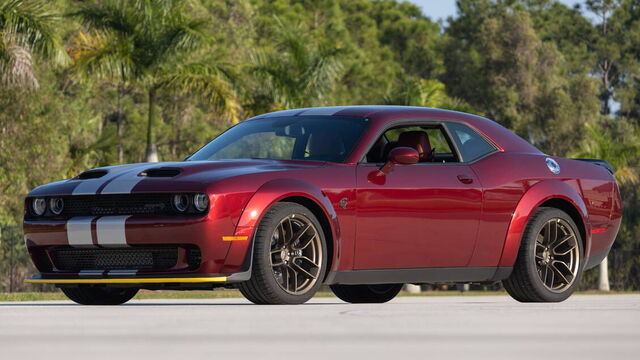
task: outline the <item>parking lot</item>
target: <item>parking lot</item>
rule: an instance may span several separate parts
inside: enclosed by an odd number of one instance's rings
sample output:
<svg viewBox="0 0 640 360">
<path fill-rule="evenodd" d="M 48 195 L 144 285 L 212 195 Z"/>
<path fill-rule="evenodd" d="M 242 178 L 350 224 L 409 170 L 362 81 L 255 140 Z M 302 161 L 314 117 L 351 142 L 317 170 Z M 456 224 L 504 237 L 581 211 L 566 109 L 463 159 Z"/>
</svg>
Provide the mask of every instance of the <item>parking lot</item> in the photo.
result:
<svg viewBox="0 0 640 360">
<path fill-rule="evenodd" d="M 249 358 L 272 359 L 321 359 L 338 358 L 361 359 L 447 358 L 500 359 L 580 358 L 585 359 L 637 359 L 640 355 L 640 295 L 577 295 L 560 304 L 520 304 L 505 296 L 452 296 L 400 297 L 387 304 L 353 305 L 344 303 L 335 298 L 318 298 L 303 306 L 255 306 L 242 299 L 180 300 L 143 300 L 116 307 L 86 307 L 63 301 L 45 302 L 0 303 L 0 351 L 2 359 L 29 359 L 37 356 L 49 359 L 124 359 L 143 358 L 166 359 L 228 359 Z"/>
</svg>

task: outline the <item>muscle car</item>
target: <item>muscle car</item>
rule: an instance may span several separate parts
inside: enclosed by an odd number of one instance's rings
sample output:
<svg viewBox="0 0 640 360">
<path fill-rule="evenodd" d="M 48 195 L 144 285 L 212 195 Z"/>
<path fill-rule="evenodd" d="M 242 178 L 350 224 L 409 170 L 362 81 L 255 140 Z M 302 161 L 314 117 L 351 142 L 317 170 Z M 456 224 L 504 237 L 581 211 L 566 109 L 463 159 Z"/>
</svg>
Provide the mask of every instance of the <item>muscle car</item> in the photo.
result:
<svg viewBox="0 0 640 360">
<path fill-rule="evenodd" d="M 234 125 L 183 161 L 118 165 L 87 170 L 72 178 L 37 187 L 25 197 L 24 232 L 26 246 L 39 274 L 25 281 L 56 284 L 72 301 L 82 304 L 121 304 L 131 299 L 139 289 L 211 289 L 217 287 L 238 288 L 247 299 L 256 304 L 294 304 L 307 302 L 323 284 L 328 285 L 338 298 L 351 303 L 385 302 L 395 298 L 404 283 L 501 283 L 513 298 L 522 302 L 557 302 L 568 298 L 578 285 L 582 272 L 599 264 L 607 256 L 619 229 L 622 211 L 620 193 L 609 164 L 601 160 L 571 159 L 548 155 L 492 120 L 464 113 L 429 108 L 390 106 L 346 106 L 287 110 L 260 115 Z"/>
</svg>

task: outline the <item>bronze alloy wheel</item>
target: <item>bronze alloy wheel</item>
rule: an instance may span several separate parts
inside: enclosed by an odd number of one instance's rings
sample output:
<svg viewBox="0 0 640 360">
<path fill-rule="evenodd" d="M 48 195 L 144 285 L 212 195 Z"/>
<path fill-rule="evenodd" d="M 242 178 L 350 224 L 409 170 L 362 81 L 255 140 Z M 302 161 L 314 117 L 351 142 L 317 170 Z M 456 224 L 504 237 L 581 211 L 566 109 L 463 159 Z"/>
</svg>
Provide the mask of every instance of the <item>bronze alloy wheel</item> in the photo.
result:
<svg viewBox="0 0 640 360">
<path fill-rule="evenodd" d="M 270 262 L 273 274 L 279 286 L 288 293 L 294 295 L 304 294 L 315 285 L 319 278 L 322 261 L 322 245 L 318 230 L 311 220 L 302 214 L 291 214 L 280 221 L 276 227 L 271 237 L 270 250 Z"/>
<path fill-rule="evenodd" d="M 571 287 L 578 274 L 580 266 L 580 255 L 578 241 L 572 226 L 569 225 L 565 220 L 558 218 L 552 218 L 546 222 L 537 235 L 535 247 L 535 259 L 538 275 L 547 289 L 552 292 L 556 293 L 560 293 Z"/>
</svg>

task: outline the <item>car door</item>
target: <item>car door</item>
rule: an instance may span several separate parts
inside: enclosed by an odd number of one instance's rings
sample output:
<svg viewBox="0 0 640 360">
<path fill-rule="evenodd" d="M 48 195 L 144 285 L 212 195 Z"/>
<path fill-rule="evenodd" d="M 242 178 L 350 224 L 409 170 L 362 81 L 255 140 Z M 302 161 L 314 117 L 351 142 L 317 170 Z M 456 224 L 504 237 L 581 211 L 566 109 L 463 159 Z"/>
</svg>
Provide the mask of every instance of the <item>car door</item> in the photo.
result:
<svg viewBox="0 0 640 360">
<path fill-rule="evenodd" d="M 384 175 L 379 172 L 380 164 L 363 163 L 357 166 L 357 204 L 355 269 L 425 268 L 430 267 L 464 267 L 473 254 L 481 212 L 482 192 L 480 184 L 471 168 L 458 160 L 458 156 L 451 141 L 441 139 L 448 136 L 441 125 L 434 128 L 425 128 L 431 138 L 440 136 L 440 144 L 436 144 L 436 159 L 411 165 L 395 165 L 391 173 Z M 416 127 L 403 126 L 389 130 L 399 132 L 415 131 Z M 397 145 L 392 138 L 387 140 L 387 148 Z"/>
</svg>

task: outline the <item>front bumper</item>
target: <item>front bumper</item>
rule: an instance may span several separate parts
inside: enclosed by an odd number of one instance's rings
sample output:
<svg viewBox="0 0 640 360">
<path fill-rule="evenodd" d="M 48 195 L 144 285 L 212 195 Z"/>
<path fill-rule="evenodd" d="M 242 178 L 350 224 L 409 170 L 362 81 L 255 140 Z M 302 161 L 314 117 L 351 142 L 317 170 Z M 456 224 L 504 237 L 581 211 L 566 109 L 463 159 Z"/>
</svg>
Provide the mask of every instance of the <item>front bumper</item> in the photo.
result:
<svg viewBox="0 0 640 360">
<path fill-rule="evenodd" d="M 66 220 L 24 220 L 25 243 L 34 263 L 40 274 L 24 281 L 31 283 L 45 283 L 61 285 L 96 284 L 127 284 L 153 287 L 157 285 L 174 285 L 179 288 L 189 285 L 211 285 L 218 286 L 248 279 L 247 271 L 250 266 L 249 253 L 253 229 L 248 227 L 237 227 L 226 217 L 219 218 L 208 215 L 200 217 L 182 217 L 133 215 L 125 217 L 99 217 L 92 219 L 80 219 L 84 224 L 84 231 L 73 218 Z M 57 268 L 51 256 L 54 249 L 136 249 L 161 246 L 160 247 L 198 248 L 201 260 L 197 266 L 177 266 L 160 271 L 156 269 L 100 269 L 88 268 L 71 271 Z"/>
</svg>

